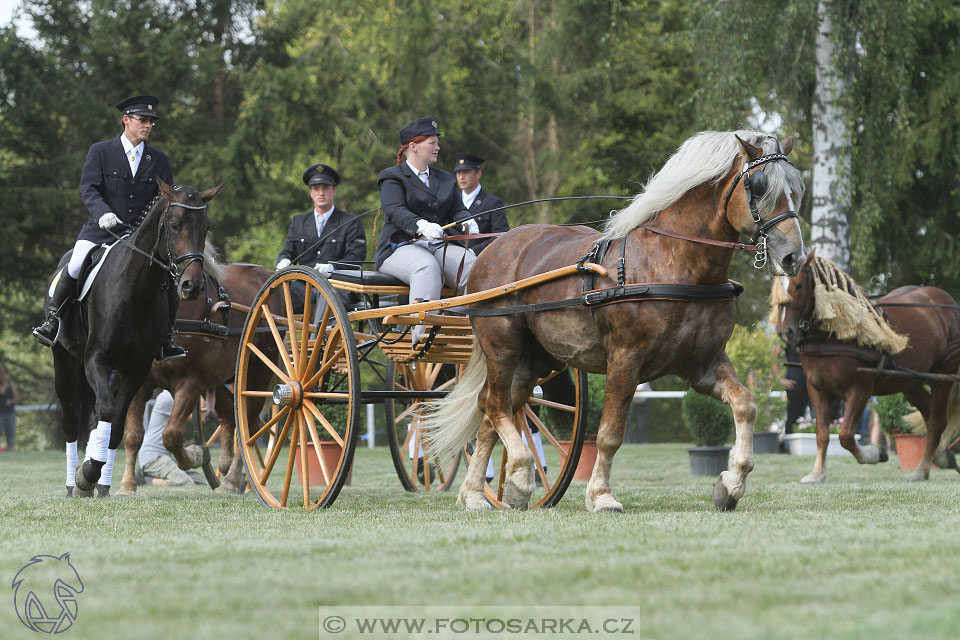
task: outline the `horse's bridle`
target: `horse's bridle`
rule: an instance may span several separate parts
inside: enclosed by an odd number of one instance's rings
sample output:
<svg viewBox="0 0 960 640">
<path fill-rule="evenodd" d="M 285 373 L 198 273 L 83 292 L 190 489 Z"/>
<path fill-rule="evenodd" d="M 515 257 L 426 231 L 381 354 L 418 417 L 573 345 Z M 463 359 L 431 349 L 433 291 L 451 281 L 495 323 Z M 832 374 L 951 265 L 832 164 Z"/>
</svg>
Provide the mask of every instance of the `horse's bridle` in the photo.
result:
<svg viewBox="0 0 960 640">
<path fill-rule="evenodd" d="M 167 264 L 163 265 L 177 284 L 180 276 L 192 263 L 198 261 L 202 264 L 204 257 L 202 252 L 188 252 L 175 257 L 173 256 L 168 225 L 168 212 L 170 207 L 178 207 L 190 210 L 205 210 L 208 206 L 205 204 L 198 206 L 188 205 L 183 203 L 169 201 L 164 211 L 162 218 L 161 223 L 166 241 L 166 254 Z M 181 269 L 180 264 L 184 262 L 187 262 Z"/>
<path fill-rule="evenodd" d="M 750 170 L 772 161 L 783 160 L 790 163 L 785 153 L 779 152 L 761 156 L 744 164 L 743 168 L 734 179 L 724 196 L 724 214 L 726 214 L 728 202 L 736 186 L 742 178 L 745 192 L 745 197 L 751 212 L 756 228 L 754 235 L 751 241 L 757 247 L 754 263 L 754 268 L 761 269 L 765 266 L 767 258 L 767 230 L 789 218 L 798 218 L 797 211 L 789 210 L 777 215 L 766 221 L 762 219 L 756 205 L 756 199 L 762 197 L 766 191 L 767 185 L 767 179 L 762 170 L 755 171 L 751 176 Z"/>
<path fill-rule="evenodd" d="M 800 344 L 803 337 L 813 332 L 813 320 L 804 319 L 802 315 L 810 301 L 810 297 L 814 295 L 813 275 L 812 270 L 808 263 L 801 268 L 801 273 L 807 273 L 809 282 L 805 296 L 800 302 L 795 304 L 792 300 L 789 302 L 780 302 L 777 306 L 783 309 L 790 309 L 796 311 L 800 316 L 797 320 L 797 329 L 796 344 Z"/>
</svg>

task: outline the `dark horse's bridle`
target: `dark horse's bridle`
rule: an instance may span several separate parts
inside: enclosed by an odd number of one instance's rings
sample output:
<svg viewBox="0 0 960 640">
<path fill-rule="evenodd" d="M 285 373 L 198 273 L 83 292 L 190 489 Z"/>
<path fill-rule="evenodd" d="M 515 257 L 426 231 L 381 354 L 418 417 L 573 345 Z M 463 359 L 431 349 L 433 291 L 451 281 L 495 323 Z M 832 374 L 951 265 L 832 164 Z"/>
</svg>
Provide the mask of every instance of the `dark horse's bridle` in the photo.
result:
<svg viewBox="0 0 960 640">
<path fill-rule="evenodd" d="M 750 209 L 756 228 L 751 243 L 756 246 L 756 255 L 754 261 L 754 268 L 761 269 L 765 266 L 767 258 L 767 230 L 789 218 L 798 218 L 797 212 L 793 210 L 786 211 L 773 217 L 767 221 L 763 220 L 756 206 L 756 200 L 760 198 L 765 194 L 767 187 L 767 178 L 762 169 L 750 174 L 750 170 L 772 161 L 779 160 L 790 162 L 785 153 L 779 152 L 761 156 L 744 164 L 743 168 L 734 179 L 724 196 L 724 213 L 726 214 L 729 199 L 742 177 L 746 200 Z"/>
<path fill-rule="evenodd" d="M 122 242 L 135 252 L 140 254 L 167 272 L 173 280 L 175 285 L 179 285 L 179 276 L 194 262 L 202 262 L 204 257 L 202 252 L 188 252 L 174 257 L 170 239 L 168 216 L 170 207 L 178 207 L 190 210 L 203 210 L 207 208 L 206 204 L 196 206 L 168 200 L 161 219 L 158 232 L 162 232 L 165 238 L 166 262 L 160 260 L 140 249 L 127 239 L 127 235 L 121 236 L 115 233 L 110 229 L 105 230 L 119 242 Z M 150 207 L 146 210 L 137 225 L 129 225 L 121 222 L 126 228 L 135 229 L 153 206 L 151 202 Z M 181 267 L 182 262 L 187 262 Z"/>
</svg>

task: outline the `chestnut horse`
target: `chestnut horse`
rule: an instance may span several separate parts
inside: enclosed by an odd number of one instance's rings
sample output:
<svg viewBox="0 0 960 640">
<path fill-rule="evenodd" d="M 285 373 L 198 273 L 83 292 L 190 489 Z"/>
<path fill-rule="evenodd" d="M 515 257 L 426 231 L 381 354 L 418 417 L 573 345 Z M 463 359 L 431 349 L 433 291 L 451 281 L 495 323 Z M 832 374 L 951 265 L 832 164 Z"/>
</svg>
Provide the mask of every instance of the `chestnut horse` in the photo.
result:
<svg viewBox="0 0 960 640">
<path fill-rule="evenodd" d="M 817 452 L 812 471 L 801 479 L 801 483 L 826 482 L 826 451 L 829 441 L 829 423 L 820 416 L 827 416 L 831 403 L 844 398 L 846 405 L 839 441 L 862 465 L 887 461 L 886 450 L 876 445 L 858 445 L 855 434 L 870 396 L 902 393 L 920 412 L 928 430 L 923 460 L 908 478 L 912 481 L 928 480 L 931 464 L 960 470 L 952 453 L 938 449 L 944 433 L 955 433 L 960 426 L 960 387 L 952 379 L 960 367 L 960 308 L 951 296 L 937 287 L 904 286 L 869 302 L 860 288 L 833 263 L 810 253 L 802 270 L 790 279 L 785 298 L 772 294 L 777 331 L 782 340 L 797 344 L 809 394 L 816 418 Z M 857 369 L 875 369 L 879 367 L 888 372 L 880 375 Z M 857 308 L 856 299 L 877 309 Z"/>
<path fill-rule="evenodd" d="M 609 479 L 613 456 L 623 442 L 626 414 L 637 385 L 667 374 L 678 374 L 700 392 L 730 404 L 737 425 L 730 470 L 722 473 L 713 490 L 714 503 L 719 510 L 733 510 L 744 493 L 746 476 L 753 468 L 752 433 L 756 410 L 755 397 L 739 380 L 723 349 L 734 327 L 735 293 L 706 300 L 687 294 L 698 288 L 728 286 L 728 269 L 741 234 L 754 237 L 758 250 L 756 265 L 761 267 L 768 254 L 788 273 L 796 273 L 806 256 L 796 213 L 804 189 L 799 171 L 786 160 L 794 142 L 747 130 L 735 132 L 701 132 L 688 139 L 626 208 L 612 215 L 603 234 L 585 227 L 530 225 L 513 229 L 486 248 L 473 266 L 468 283 L 469 291 L 489 289 L 570 264 L 590 252 L 600 239 L 612 241 L 602 263 L 611 273 L 590 283 L 578 277 L 566 277 L 497 298 L 481 305 L 489 308 L 578 298 L 587 289 L 615 288 L 620 260 L 624 283 L 681 285 L 676 294 L 588 307 L 580 305 L 534 312 L 509 309 L 508 315 L 470 316 L 477 345 L 460 383 L 445 399 L 434 404 L 424 428 L 429 446 L 445 460 L 477 435 L 477 445 L 457 501 L 469 510 L 489 509 L 482 493 L 486 463 L 498 436 L 507 450 L 507 477 L 503 499 L 512 508 L 524 508 L 534 487 L 533 458 L 511 419 L 530 396 L 537 379 L 564 365 L 606 375 L 604 402 L 597 440 L 598 456 L 585 495 L 587 509 L 593 512 L 622 511 L 622 505 L 612 496 Z"/>
<path fill-rule="evenodd" d="M 241 456 L 234 456 L 234 435 L 236 427 L 233 395 L 225 385 L 233 379 L 240 342 L 240 335 L 246 315 L 245 310 L 232 310 L 221 302 L 212 280 L 207 278 L 207 295 L 179 306 L 178 321 L 207 321 L 228 327 L 229 335 L 220 337 L 179 332 L 175 341 L 188 351 L 186 358 L 154 362 L 149 376 L 133 400 L 128 411 L 124 441 L 126 451 L 124 476 L 118 494 L 125 495 L 136 492 L 135 462 L 144 437 L 143 413 L 145 405 L 156 388 L 169 389 L 174 397 L 174 405 L 163 434 L 164 447 L 173 453 L 180 467 L 186 469 L 200 466 L 206 453 L 196 445 L 183 446 L 185 427 L 202 394 L 209 388 L 216 388 L 215 408 L 220 428 L 220 457 L 218 465 L 222 481 L 216 493 L 242 493 Z M 216 263 L 214 273 L 229 301 L 247 306 L 251 305 L 260 287 L 272 273 L 258 265 L 240 263 L 224 265 Z M 263 335 L 255 343 L 269 357 L 276 358 L 277 346 L 269 335 Z M 266 366 L 258 361 L 251 364 L 250 376 L 256 378 L 273 375 Z M 255 424 L 260 407 L 255 403 L 249 403 L 251 424 Z M 210 251 L 205 254 L 210 261 Z"/>
</svg>

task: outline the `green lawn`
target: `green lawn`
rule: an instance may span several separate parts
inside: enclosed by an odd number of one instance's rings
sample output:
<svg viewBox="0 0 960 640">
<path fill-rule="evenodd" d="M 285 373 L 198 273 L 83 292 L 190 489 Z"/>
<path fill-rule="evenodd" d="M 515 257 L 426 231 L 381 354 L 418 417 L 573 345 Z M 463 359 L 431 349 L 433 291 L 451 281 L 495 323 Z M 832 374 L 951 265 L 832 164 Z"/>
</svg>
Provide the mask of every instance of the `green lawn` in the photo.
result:
<svg viewBox="0 0 960 640">
<path fill-rule="evenodd" d="M 713 479 L 690 477 L 686 451 L 679 445 L 627 445 L 619 453 L 614 466 L 614 493 L 627 510 L 623 515 L 591 516 L 583 507 L 583 483 L 575 482 L 557 508 L 543 511 L 467 514 L 455 507 L 455 493 L 435 496 L 402 492 L 385 449 L 358 449 L 352 482 L 331 509 L 321 512 L 267 510 L 253 495 L 223 499 L 204 489 L 140 488 L 136 497 L 89 500 L 63 499 L 63 455 L 55 452 L 0 453 L 0 561 L 7 586 L 32 555 L 68 552 L 84 583 L 76 624 L 62 635 L 67 638 L 317 638 L 319 605 L 605 605 L 636 617 L 634 638 L 957 638 L 960 628 L 960 476 L 952 471 L 933 470 L 929 483 L 909 484 L 894 456 L 888 464 L 861 468 L 851 457 L 829 458 L 829 483 L 818 487 L 798 484 L 813 460 L 780 455 L 759 457 L 737 512 L 717 514 L 709 497 Z M 0 611 L 0 638 L 34 638 L 16 619 L 11 589 Z"/>
</svg>

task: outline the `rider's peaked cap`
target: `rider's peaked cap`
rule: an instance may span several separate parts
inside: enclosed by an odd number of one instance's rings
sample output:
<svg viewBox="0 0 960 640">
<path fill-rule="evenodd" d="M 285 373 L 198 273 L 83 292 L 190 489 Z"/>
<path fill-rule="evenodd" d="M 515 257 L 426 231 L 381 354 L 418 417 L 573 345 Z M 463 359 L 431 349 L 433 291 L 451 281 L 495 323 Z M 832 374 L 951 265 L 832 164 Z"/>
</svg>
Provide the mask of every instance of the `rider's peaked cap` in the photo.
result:
<svg viewBox="0 0 960 640">
<path fill-rule="evenodd" d="M 116 107 L 123 115 L 145 115 L 157 118 L 156 108 L 159 102 L 157 97 L 149 95 L 137 95 L 126 99 L 117 104 Z"/>
<path fill-rule="evenodd" d="M 485 161 L 482 157 L 466 153 L 457 153 L 453 155 L 454 166 L 453 171 L 455 172 L 480 168 Z"/>
<path fill-rule="evenodd" d="M 427 136 L 434 135 L 438 136 L 442 135 L 439 129 L 435 118 L 428 116 L 413 121 L 403 126 L 399 132 L 399 140 L 401 145 L 405 144 L 415 137 L 422 135 Z"/>
<path fill-rule="evenodd" d="M 311 166 L 304 172 L 302 179 L 305 185 L 310 185 L 319 184 L 338 185 L 341 180 L 340 174 L 333 168 L 327 165 L 318 163 Z"/>
</svg>

